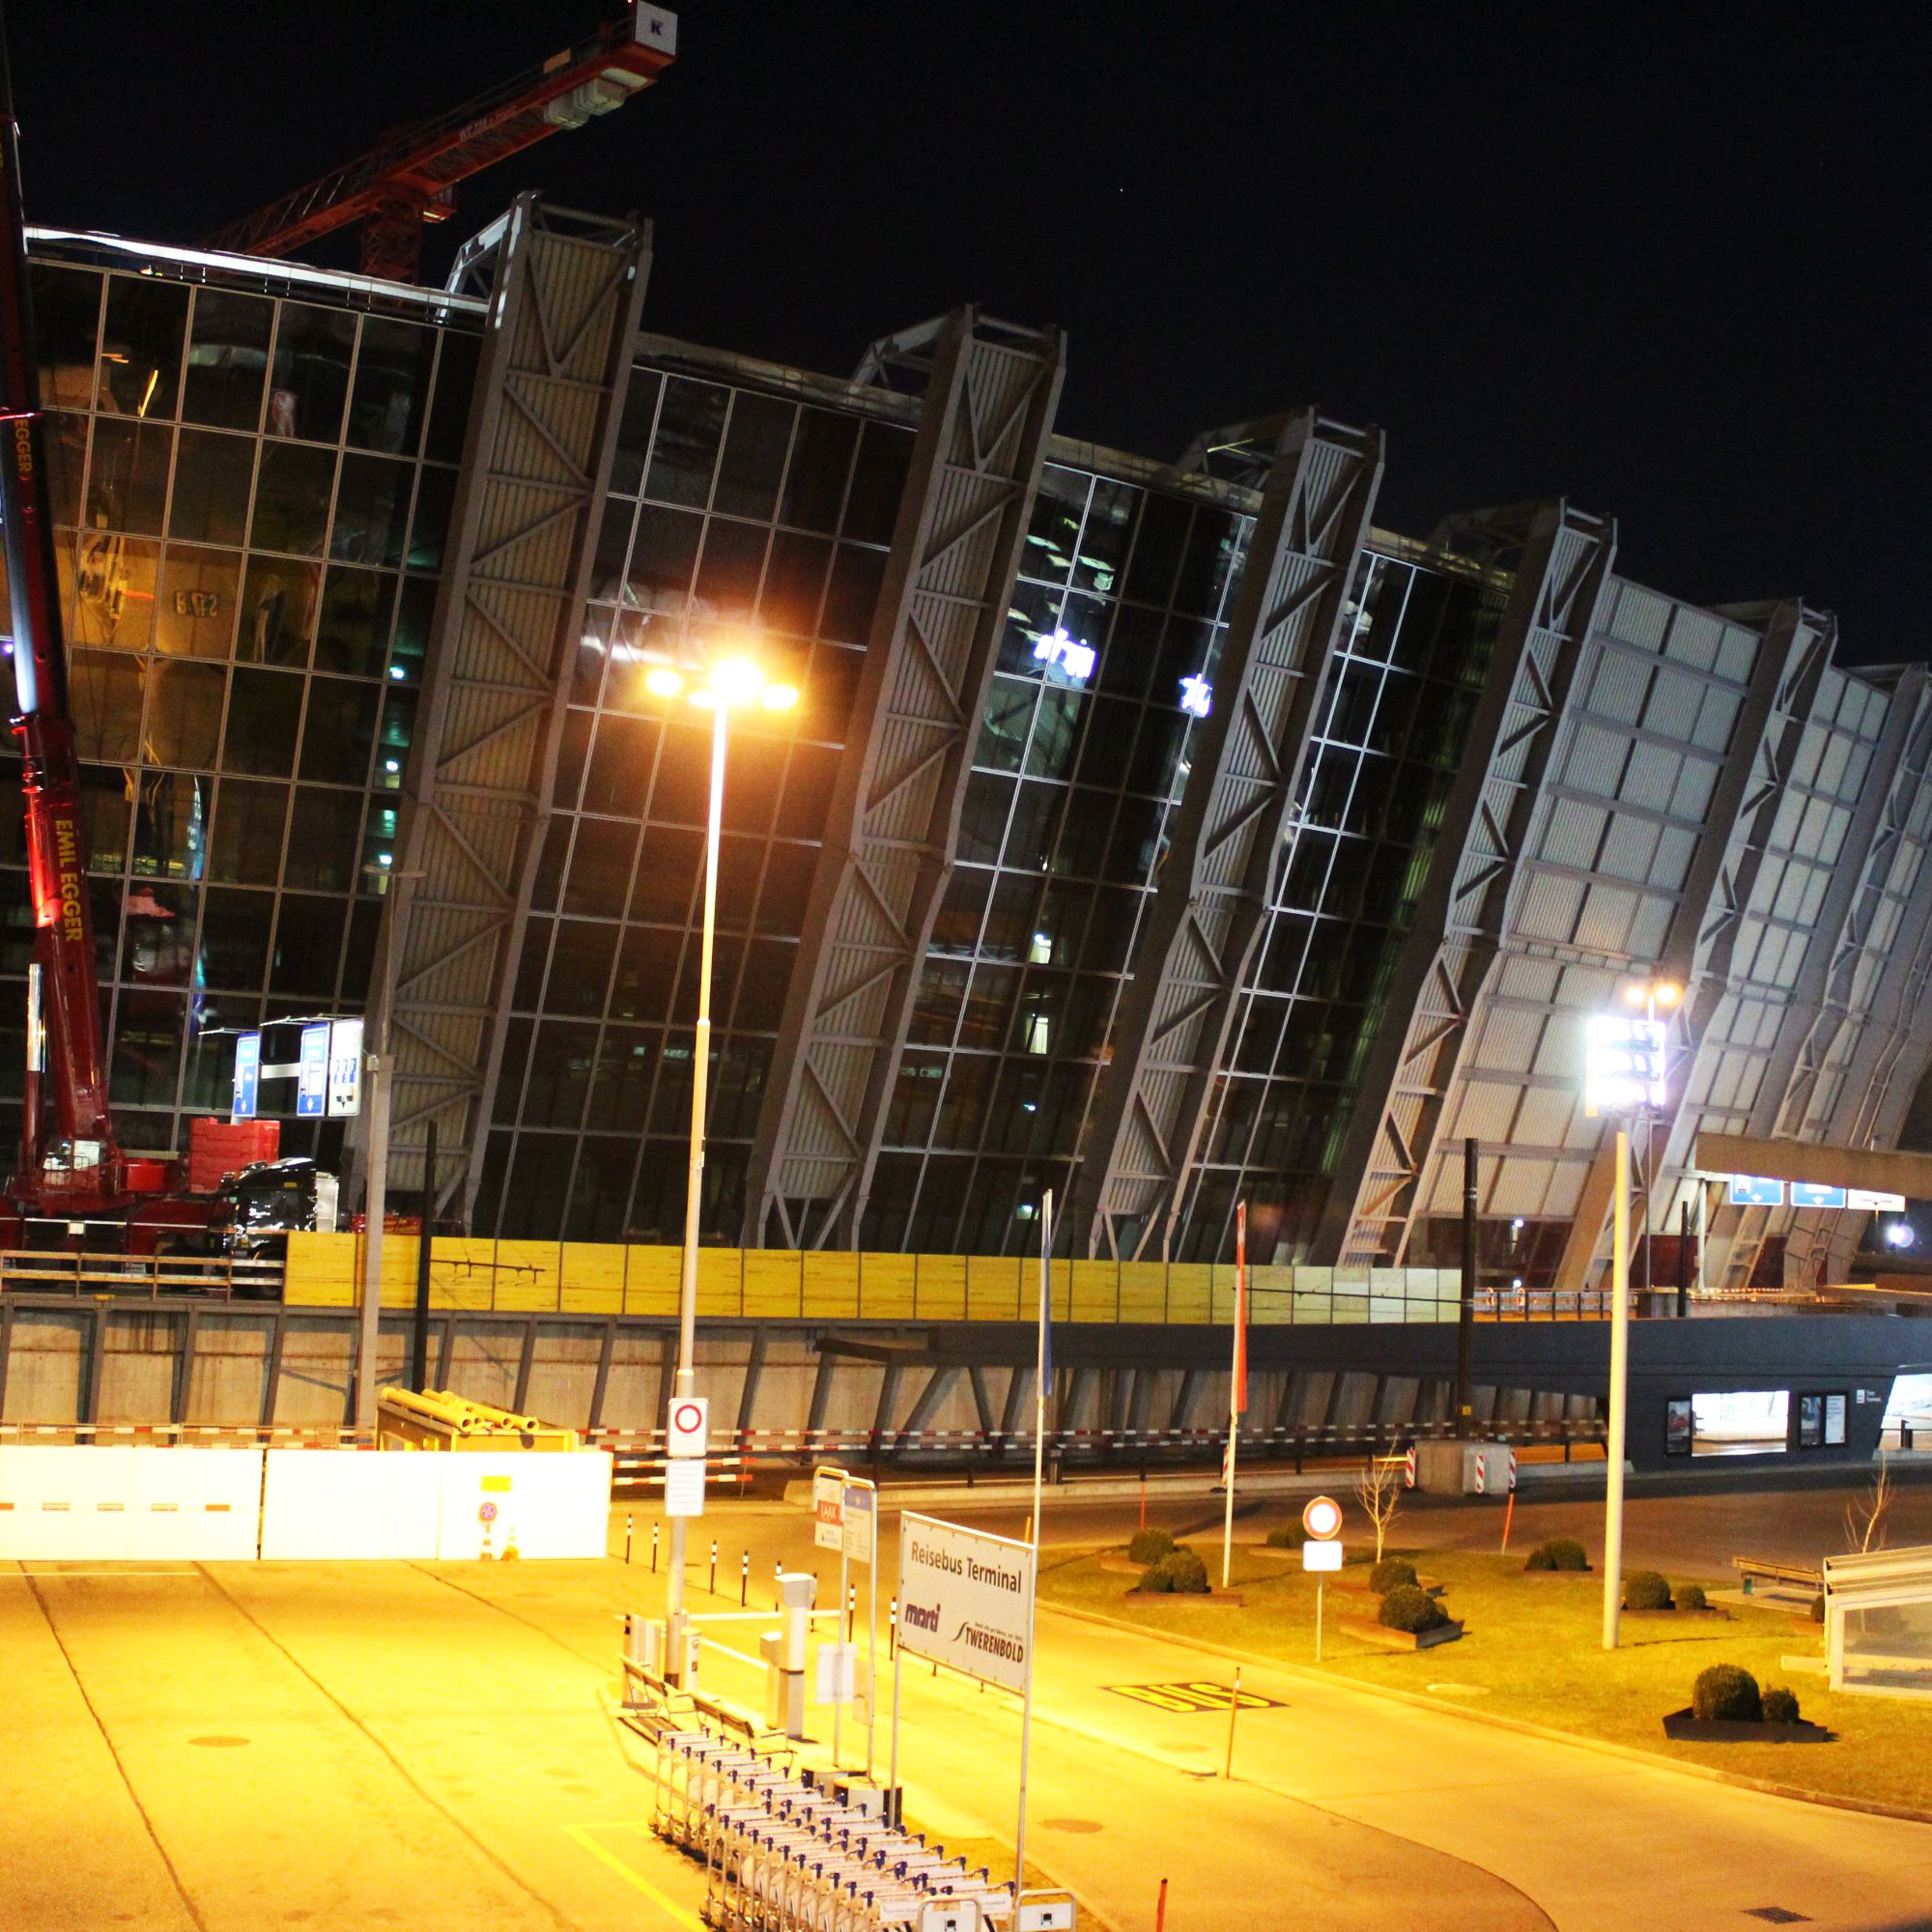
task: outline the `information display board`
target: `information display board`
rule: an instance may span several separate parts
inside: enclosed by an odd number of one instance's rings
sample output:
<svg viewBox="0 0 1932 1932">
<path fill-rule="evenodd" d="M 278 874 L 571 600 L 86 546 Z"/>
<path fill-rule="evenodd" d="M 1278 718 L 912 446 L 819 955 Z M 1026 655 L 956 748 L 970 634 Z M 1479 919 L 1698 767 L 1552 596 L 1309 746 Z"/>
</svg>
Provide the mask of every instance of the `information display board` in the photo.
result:
<svg viewBox="0 0 1932 1932">
<path fill-rule="evenodd" d="M 1031 1671 L 1030 1646 L 1036 1556 L 1031 1545 L 909 1513 L 901 1519 L 898 1647 L 903 1651 L 1017 1693 L 1026 1690 Z"/>
</svg>

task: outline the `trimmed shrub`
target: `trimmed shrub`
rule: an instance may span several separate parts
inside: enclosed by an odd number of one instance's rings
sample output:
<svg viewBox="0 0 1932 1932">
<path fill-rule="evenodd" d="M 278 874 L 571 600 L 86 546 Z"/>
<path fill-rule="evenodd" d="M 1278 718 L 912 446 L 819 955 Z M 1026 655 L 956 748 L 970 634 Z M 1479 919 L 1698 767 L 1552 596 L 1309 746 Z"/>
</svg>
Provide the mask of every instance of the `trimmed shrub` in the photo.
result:
<svg viewBox="0 0 1932 1932">
<path fill-rule="evenodd" d="M 1137 1531 L 1126 1548 L 1130 1561 L 1146 1565 L 1153 1564 L 1176 1548 L 1176 1541 L 1171 1532 L 1162 1527 L 1150 1527 Z"/>
<path fill-rule="evenodd" d="M 1143 1579 L 1142 1588 L 1152 1587 L 1161 1591 L 1181 1594 L 1207 1594 L 1210 1590 L 1205 1562 L 1199 1554 L 1182 1547 L 1176 1547 L 1150 1568 Z"/>
<path fill-rule="evenodd" d="M 1378 1619 L 1385 1627 L 1417 1634 L 1438 1628 L 1451 1620 L 1435 1599 L 1414 1583 L 1398 1584 L 1383 1596 Z"/>
<path fill-rule="evenodd" d="M 1768 1723 L 1792 1723 L 1800 1720 L 1800 1705 L 1796 1694 L 1789 1688 L 1773 1686 L 1765 1688 L 1761 1699 L 1762 1719 Z"/>
<path fill-rule="evenodd" d="M 1575 1539 L 1559 1537 L 1546 1540 L 1530 1553 L 1525 1566 L 1529 1570 L 1574 1572 L 1585 1572 L 1590 1568 L 1585 1548 Z"/>
<path fill-rule="evenodd" d="M 1625 1578 L 1623 1608 L 1633 1611 L 1653 1611 L 1669 1610 L 1675 1607 L 1668 1582 L 1661 1574 L 1651 1571 L 1631 1572 Z"/>
<path fill-rule="evenodd" d="M 1701 1671 L 1694 1682 L 1691 1706 L 1693 1716 L 1700 1720 L 1760 1721 L 1763 1714 L 1759 1686 L 1752 1675 L 1739 1666 L 1719 1663 Z"/>
<path fill-rule="evenodd" d="M 1707 1596 L 1703 1586 L 1693 1581 L 1680 1586 L 1676 1592 L 1676 1606 L 1682 1610 L 1704 1610 L 1709 1607 Z"/>
<path fill-rule="evenodd" d="M 1810 1605 L 1810 1621 L 1822 1625 L 1826 1619 L 1826 1600 L 1822 1592 L 1815 1595 Z"/>
<path fill-rule="evenodd" d="M 1140 1592 L 1162 1594 L 1172 1593 L 1174 1586 L 1173 1575 L 1165 1566 L 1167 1559 L 1163 1558 L 1144 1572 L 1138 1583 L 1131 1587 Z"/>
<path fill-rule="evenodd" d="M 1398 1586 L 1414 1586 L 1418 1584 L 1417 1573 L 1412 1563 L 1404 1558 L 1388 1557 L 1374 1565 L 1370 1574 L 1370 1587 L 1378 1595 L 1384 1595 Z"/>
<path fill-rule="evenodd" d="M 1296 1549 L 1301 1548 L 1307 1540 L 1305 1531 L 1298 1524 L 1272 1530 L 1266 1536 L 1266 1548 L 1278 1549 Z"/>
</svg>

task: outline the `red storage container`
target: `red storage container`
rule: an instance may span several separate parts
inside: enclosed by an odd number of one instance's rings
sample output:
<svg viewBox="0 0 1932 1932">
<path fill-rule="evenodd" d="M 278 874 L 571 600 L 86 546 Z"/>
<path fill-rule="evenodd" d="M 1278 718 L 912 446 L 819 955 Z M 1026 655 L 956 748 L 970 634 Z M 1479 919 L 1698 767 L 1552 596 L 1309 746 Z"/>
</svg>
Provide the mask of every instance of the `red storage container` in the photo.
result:
<svg viewBox="0 0 1932 1932">
<path fill-rule="evenodd" d="M 188 1189 L 194 1193 L 210 1193 L 219 1186 L 225 1178 L 253 1163 L 278 1158 L 280 1122 L 274 1119 L 226 1122 L 209 1116 L 190 1121 Z"/>
</svg>

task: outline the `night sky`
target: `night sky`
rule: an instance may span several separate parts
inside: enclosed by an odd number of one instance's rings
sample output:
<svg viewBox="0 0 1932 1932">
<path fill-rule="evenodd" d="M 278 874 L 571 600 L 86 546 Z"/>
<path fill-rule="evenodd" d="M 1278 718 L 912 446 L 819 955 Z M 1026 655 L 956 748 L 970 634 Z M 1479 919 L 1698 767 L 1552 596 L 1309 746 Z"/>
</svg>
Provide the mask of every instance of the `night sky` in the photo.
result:
<svg viewBox="0 0 1932 1932">
<path fill-rule="evenodd" d="M 1672 592 L 1714 604 L 1798 593 L 1839 613 L 1849 662 L 1925 658 L 1932 573 L 1924 516 L 1932 30 L 1923 5 L 1822 8 L 1524 5 L 1152 5 L 1150 0 L 853 6 L 787 0 L 689 0 L 678 66 L 628 107 L 468 184 L 457 219 L 432 238 L 432 269 L 525 185 L 587 210 L 653 214 L 658 242 L 645 326 L 740 351 L 848 374 L 867 339 L 965 299 L 1071 333 L 1063 430 L 1154 456 L 1176 456 L 1196 430 L 1314 401 L 1339 418 L 1382 424 L 1391 448 L 1378 522 L 1422 536 L 1444 512 L 1557 492 L 1621 520 L 1623 570 Z M 30 218 L 184 243 L 355 153 L 389 125 L 444 108 L 543 59 L 602 15 L 601 0 L 354 0 L 292 9 L 17 0 L 9 7 Z"/>
</svg>

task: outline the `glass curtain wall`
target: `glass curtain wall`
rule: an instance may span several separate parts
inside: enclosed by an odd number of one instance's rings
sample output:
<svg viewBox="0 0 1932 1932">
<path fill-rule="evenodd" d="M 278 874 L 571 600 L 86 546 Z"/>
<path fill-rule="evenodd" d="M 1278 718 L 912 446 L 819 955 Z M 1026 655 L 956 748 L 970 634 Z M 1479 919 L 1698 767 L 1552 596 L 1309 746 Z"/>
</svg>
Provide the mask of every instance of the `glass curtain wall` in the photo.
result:
<svg viewBox="0 0 1932 1932">
<path fill-rule="evenodd" d="M 640 365 L 634 371 L 573 687 L 549 842 L 517 978 L 478 1212 L 478 1233 L 515 1236 L 676 1241 L 683 1222 L 710 743 L 709 714 L 647 695 L 644 665 L 711 647 L 749 626 L 762 660 L 802 691 L 795 710 L 734 719 L 724 805 L 704 1222 L 707 1236 L 736 1238 L 744 1173 L 907 470 L 913 433 L 908 419 L 872 418 L 676 367 Z"/>
<path fill-rule="evenodd" d="M 1036 1247 L 1039 1196 L 1048 1185 L 1067 1204 L 1076 1151 L 1198 726 L 1182 696 L 1210 689 L 1251 521 L 1209 496 L 1190 498 L 1052 464 L 1045 469 L 968 785 L 954 867 L 922 979 L 861 1237 L 865 1247 L 1003 1255 Z"/>
<path fill-rule="evenodd" d="M 40 261 L 32 268 L 48 456 L 91 859 L 91 888 L 118 1122 L 127 1146 L 153 1151 L 183 1148 L 182 1114 L 227 1107 L 233 1031 L 295 1013 L 360 1010 L 395 825 L 390 796 L 400 785 L 476 361 L 472 317 L 361 314 L 328 304 L 327 288 L 286 299 L 252 289 Z M 0 1135 L 17 1141 L 25 978 L 33 933 L 17 807 L 0 812 L 0 972 L 14 990 L 0 1006 Z M 284 1122 L 285 1150 L 311 1151 L 318 1122 Z M 17 801 L 20 764 L 9 755 L 0 784 Z"/>
</svg>

